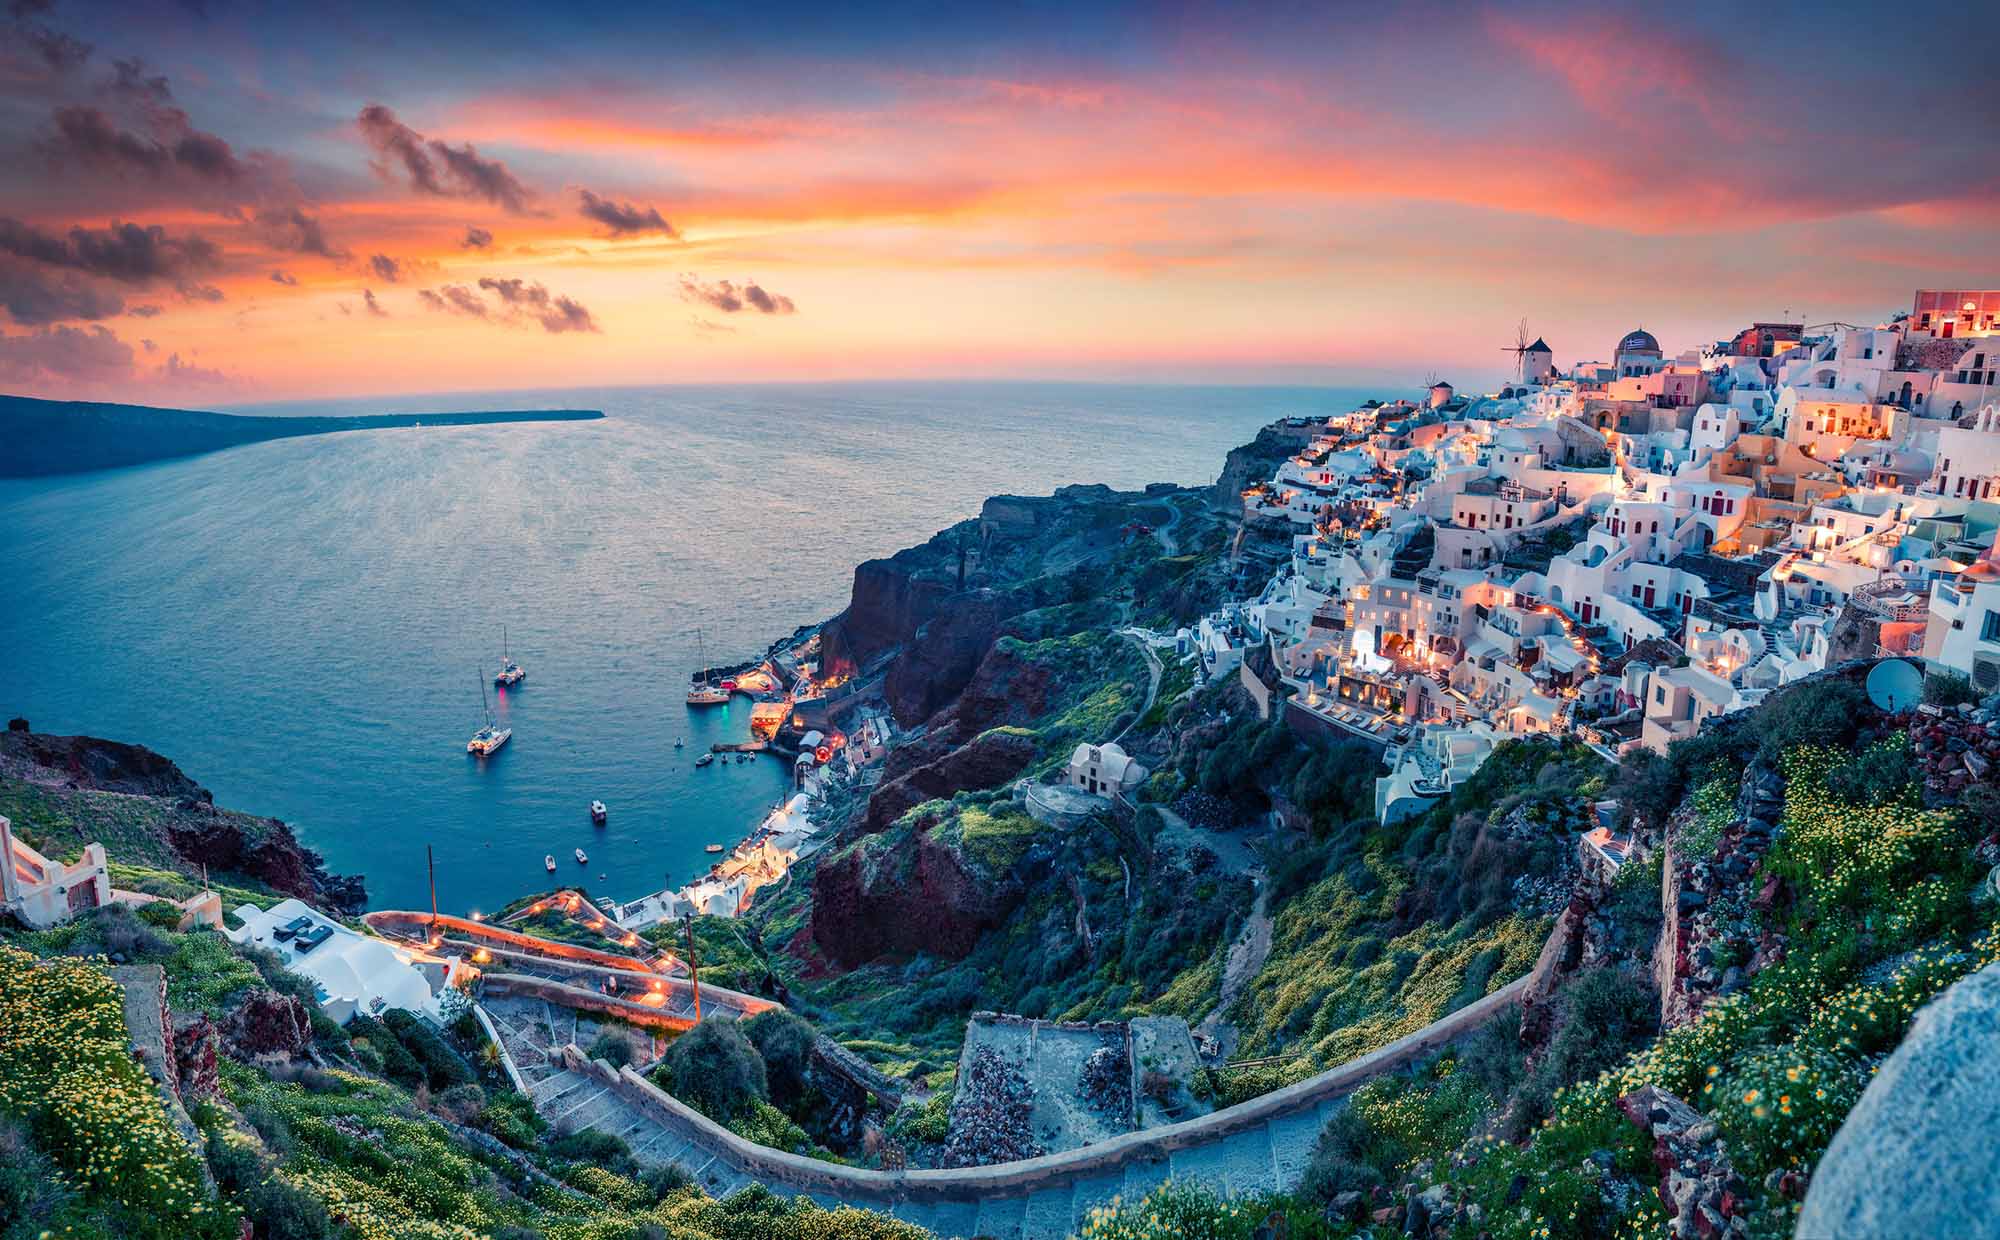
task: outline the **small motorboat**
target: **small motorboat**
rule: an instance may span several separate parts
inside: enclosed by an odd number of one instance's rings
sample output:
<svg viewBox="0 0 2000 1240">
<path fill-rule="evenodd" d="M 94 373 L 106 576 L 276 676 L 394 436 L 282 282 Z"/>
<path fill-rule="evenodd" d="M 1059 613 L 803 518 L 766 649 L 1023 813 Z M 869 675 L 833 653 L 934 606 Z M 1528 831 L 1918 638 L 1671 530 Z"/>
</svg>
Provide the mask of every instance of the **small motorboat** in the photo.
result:
<svg viewBox="0 0 2000 1240">
<path fill-rule="evenodd" d="M 593 800 L 590 805 L 590 814 L 594 823 L 601 826 L 605 824 L 608 816 L 608 811 L 604 803 L 599 800 Z"/>
<path fill-rule="evenodd" d="M 710 854 L 719 854 L 725 851 L 724 846 L 718 843 L 711 843 L 706 846 L 705 851 Z"/>
<path fill-rule="evenodd" d="M 697 758 L 694 765 L 697 767 L 704 767 L 710 765 L 714 760 L 714 753 L 705 753 Z"/>
<path fill-rule="evenodd" d="M 557 869 L 557 865 L 552 855 L 545 855 L 544 861 L 546 872 L 554 873 Z"/>
<path fill-rule="evenodd" d="M 580 847 L 574 850 L 575 861 L 580 864 L 587 864 L 588 858 L 585 852 Z"/>
<path fill-rule="evenodd" d="M 685 743 L 684 738 L 677 738 L 674 744 L 674 748 L 679 749 L 684 748 Z"/>
</svg>

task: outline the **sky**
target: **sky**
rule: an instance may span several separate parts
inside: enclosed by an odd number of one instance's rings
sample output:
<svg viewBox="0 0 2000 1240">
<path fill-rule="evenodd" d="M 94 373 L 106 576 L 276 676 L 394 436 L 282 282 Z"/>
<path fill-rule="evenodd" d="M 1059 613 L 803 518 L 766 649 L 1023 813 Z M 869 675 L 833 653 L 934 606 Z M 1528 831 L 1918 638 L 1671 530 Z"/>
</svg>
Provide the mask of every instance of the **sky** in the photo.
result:
<svg viewBox="0 0 2000 1240">
<path fill-rule="evenodd" d="M 1614 3 L 1321 5 L 855 4 L 166 3 L 12 0 L 0 22 L 0 392 L 200 406 L 267 399 L 669 382 L 955 377 L 1416 386 L 1436 375 L 1474 389 L 1499 383 L 1522 320 L 1567 364 L 1606 358 L 1623 332 L 1644 326 L 1671 352 L 1723 339 L 1755 319 L 1876 322 L 1906 305 L 1914 288 L 2000 285 L 2000 80 L 1961 22 L 1904 20 L 1860 4 L 1622 6 Z"/>
</svg>

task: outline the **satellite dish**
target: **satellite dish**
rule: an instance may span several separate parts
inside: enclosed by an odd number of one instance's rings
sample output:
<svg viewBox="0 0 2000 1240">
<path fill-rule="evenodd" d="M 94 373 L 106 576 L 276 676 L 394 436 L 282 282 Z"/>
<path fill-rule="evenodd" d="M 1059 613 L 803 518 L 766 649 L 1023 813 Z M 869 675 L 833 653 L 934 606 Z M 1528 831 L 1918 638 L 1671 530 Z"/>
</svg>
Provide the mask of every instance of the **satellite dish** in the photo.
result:
<svg viewBox="0 0 2000 1240">
<path fill-rule="evenodd" d="M 1881 710 L 1892 713 L 1908 710 L 1921 701 L 1923 675 L 1915 665 L 1901 659 L 1890 659 L 1877 664 L 1870 672 L 1865 680 L 1865 690 L 1871 702 Z"/>
</svg>

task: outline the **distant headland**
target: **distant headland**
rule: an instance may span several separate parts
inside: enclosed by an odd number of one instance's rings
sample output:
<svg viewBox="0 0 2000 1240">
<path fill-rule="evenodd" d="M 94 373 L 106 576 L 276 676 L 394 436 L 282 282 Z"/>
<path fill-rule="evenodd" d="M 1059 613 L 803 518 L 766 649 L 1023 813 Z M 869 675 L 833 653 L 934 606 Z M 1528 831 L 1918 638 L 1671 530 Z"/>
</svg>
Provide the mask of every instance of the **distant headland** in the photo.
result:
<svg viewBox="0 0 2000 1240">
<path fill-rule="evenodd" d="M 54 401 L 0 394 L 0 472 L 0 477 L 36 477 L 120 467 L 220 450 L 266 440 L 356 430 L 427 426 L 450 426 L 537 421 L 596 420 L 605 416 L 598 410 L 530 410 L 351 416 L 247 416 L 110 403 Z"/>
</svg>

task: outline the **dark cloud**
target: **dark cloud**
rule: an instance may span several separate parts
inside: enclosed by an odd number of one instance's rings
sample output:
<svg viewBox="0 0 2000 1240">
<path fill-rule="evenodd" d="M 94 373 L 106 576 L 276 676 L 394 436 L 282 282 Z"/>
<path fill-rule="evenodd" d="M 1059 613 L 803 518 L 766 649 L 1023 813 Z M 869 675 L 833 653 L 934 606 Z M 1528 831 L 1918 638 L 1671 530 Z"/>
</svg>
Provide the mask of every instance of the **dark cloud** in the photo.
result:
<svg viewBox="0 0 2000 1240">
<path fill-rule="evenodd" d="M 130 307 L 127 313 L 136 317 L 149 318 L 157 316 L 164 312 L 161 306 L 150 304 L 141 304 Z"/>
<path fill-rule="evenodd" d="M 21 45 L 55 75 L 66 74 L 80 68 L 93 52 L 93 46 L 67 34 L 37 23 L 23 23 L 15 30 Z"/>
<path fill-rule="evenodd" d="M 216 245 L 198 236 L 170 237 L 162 227 L 116 222 L 105 228 L 72 227 L 66 236 L 57 236 L 11 218 L 0 218 L 0 253 L 11 254 L 48 266 L 140 285 L 163 279 L 181 280 L 192 273 L 219 268 L 221 255 Z"/>
<path fill-rule="evenodd" d="M 418 291 L 420 300 L 428 309 L 480 318 L 488 318 L 489 308 L 476 292 L 463 285 L 446 285 L 437 290 L 426 289 Z"/>
<path fill-rule="evenodd" d="M 115 316 L 125 308 L 122 297 L 75 271 L 52 269 L 14 256 L 0 256 L 0 306 L 15 323 L 28 327 L 68 320 L 93 320 Z"/>
<path fill-rule="evenodd" d="M 789 297 L 770 293 L 754 282 L 746 282 L 740 285 L 728 280 L 708 282 L 692 275 L 684 275 L 681 279 L 683 299 L 706 305 L 725 314 L 749 310 L 769 315 L 795 313 L 795 305 Z"/>
<path fill-rule="evenodd" d="M 675 239 L 680 235 L 663 217 L 657 208 L 630 203 L 620 203 L 600 197 L 588 189 L 580 189 L 579 211 L 583 216 L 604 226 L 607 237 L 619 237 L 649 233 L 658 233 Z"/>
<path fill-rule="evenodd" d="M 139 343 L 146 352 L 150 354 L 156 351 L 158 347 L 156 342 L 149 338 L 141 338 Z"/>
<path fill-rule="evenodd" d="M 348 251 L 332 243 L 319 220 L 297 207 L 261 209 L 255 217 L 258 230 L 266 243 L 275 250 L 317 255 L 337 260 L 348 258 Z"/>
<path fill-rule="evenodd" d="M 189 362 L 183 362 L 178 353 L 172 353 L 160 370 L 159 377 L 168 382 L 191 386 L 216 386 L 228 383 L 227 376 L 220 370 L 202 366 Z"/>
<path fill-rule="evenodd" d="M 373 254 L 368 261 L 371 269 L 377 277 L 388 283 L 400 282 L 403 272 L 403 265 L 397 260 L 384 254 Z"/>
<path fill-rule="evenodd" d="M 380 306 L 372 289 L 366 289 L 363 295 L 366 309 L 372 315 L 378 317 L 389 317 L 388 312 Z"/>
<path fill-rule="evenodd" d="M 399 120 L 387 106 L 372 104 L 362 108 L 357 122 L 365 140 L 376 153 L 375 170 L 386 179 L 395 179 L 398 169 L 413 190 L 431 195 L 485 200 L 517 214 L 526 211 L 531 192 L 498 160 L 486 159 L 470 142 L 454 147 L 438 139 L 428 139 Z"/>
<path fill-rule="evenodd" d="M 17 20 L 37 16 L 45 15 L 53 11 L 55 0 L 11 0 L 8 7 L 10 15 Z"/>
<path fill-rule="evenodd" d="M 44 153 L 58 167 L 70 162 L 120 172 L 134 171 L 157 177 L 177 169 L 205 182 L 234 183 L 245 177 L 246 169 L 227 142 L 216 135 L 186 127 L 184 114 L 171 110 L 183 120 L 180 131 L 163 140 L 121 129 L 103 110 L 93 107 L 78 105 L 59 108 L 54 115 L 55 136 L 40 145 Z"/>
<path fill-rule="evenodd" d="M 479 280 L 479 288 L 492 292 L 515 313 L 534 319 L 549 333 L 576 331 L 599 332 L 599 328 L 588 310 L 579 303 L 566 296 L 552 296 L 544 286 L 517 278 L 498 278 L 484 277 Z"/>
<path fill-rule="evenodd" d="M 177 292 L 183 300 L 193 302 L 216 303 L 223 301 L 225 296 L 221 289 L 213 285 L 192 281 L 181 281 L 177 287 Z"/>
<path fill-rule="evenodd" d="M 493 233 L 486 229 L 475 226 L 468 226 L 465 235 L 459 244 L 462 249 L 486 249 L 492 246 L 494 239 Z"/>
<path fill-rule="evenodd" d="M 269 274 L 270 280 L 275 283 L 290 287 L 296 287 L 299 282 L 295 275 L 280 269 L 273 269 Z"/>
<path fill-rule="evenodd" d="M 134 356 L 132 348 L 103 326 L 82 327 L 56 326 L 21 334 L 0 334 L 0 381 L 14 387 L 31 387 L 47 383 L 63 386 L 90 384 L 129 378 L 133 371 Z"/>
</svg>

